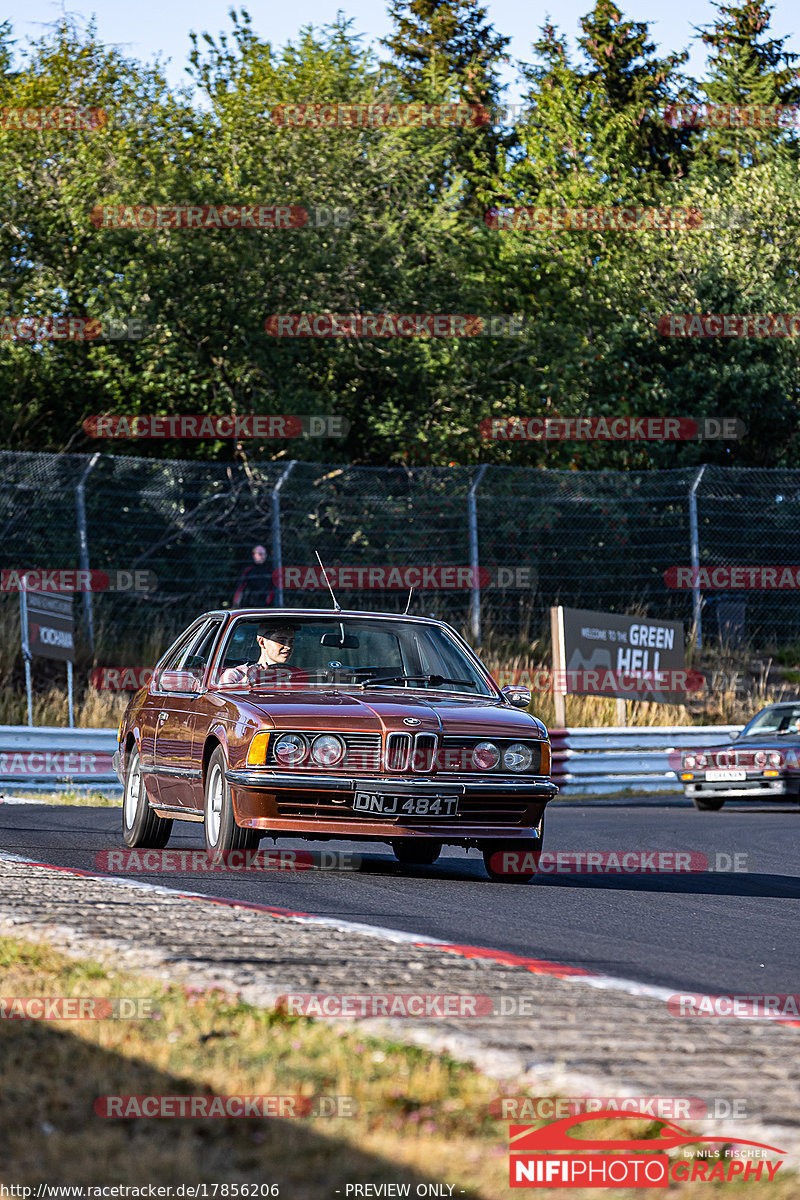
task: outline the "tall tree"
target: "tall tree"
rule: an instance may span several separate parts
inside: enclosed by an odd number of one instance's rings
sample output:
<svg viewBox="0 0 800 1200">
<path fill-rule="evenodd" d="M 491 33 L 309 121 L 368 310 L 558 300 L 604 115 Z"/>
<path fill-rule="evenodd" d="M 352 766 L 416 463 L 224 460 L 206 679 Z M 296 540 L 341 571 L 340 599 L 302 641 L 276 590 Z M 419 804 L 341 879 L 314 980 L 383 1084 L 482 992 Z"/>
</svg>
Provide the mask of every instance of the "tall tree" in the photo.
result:
<svg viewBox="0 0 800 1200">
<path fill-rule="evenodd" d="M 745 108 L 749 106 L 790 108 L 800 103 L 800 72 L 797 65 L 800 56 L 785 49 L 786 39 L 767 36 L 772 10 L 763 0 L 745 0 L 739 4 L 713 4 L 719 14 L 713 24 L 700 30 L 701 41 L 709 48 L 708 77 L 702 86 L 709 103 L 716 106 Z M 754 121 L 743 125 L 711 125 L 703 141 L 704 156 L 712 155 L 722 164 L 747 166 L 770 160 L 779 149 L 787 149 L 796 157 L 799 143 L 791 131 L 797 111 L 783 114 L 783 120 L 774 125 Z"/>
<path fill-rule="evenodd" d="M 396 79 L 404 93 L 415 97 L 425 85 L 430 70 L 445 86 L 453 76 L 458 82 L 462 98 L 468 102 L 487 105 L 496 103 L 500 92 L 498 65 L 507 60 L 506 50 L 511 38 L 498 34 L 487 20 L 487 10 L 474 0 L 390 0 L 389 13 L 396 26 L 394 33 L 381 42 L 393 55 L 388 68 L 389 75 Z"/>
</svg>

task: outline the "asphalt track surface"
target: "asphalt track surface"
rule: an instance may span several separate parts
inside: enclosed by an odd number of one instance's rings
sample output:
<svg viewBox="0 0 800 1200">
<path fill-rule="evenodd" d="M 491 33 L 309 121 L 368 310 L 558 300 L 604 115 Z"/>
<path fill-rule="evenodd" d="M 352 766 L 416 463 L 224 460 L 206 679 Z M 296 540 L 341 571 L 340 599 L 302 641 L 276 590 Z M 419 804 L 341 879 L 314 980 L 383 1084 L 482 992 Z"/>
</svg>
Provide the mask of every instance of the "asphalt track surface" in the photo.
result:
<svg viewBox="0 0 800 1200">
<path fill-rule="evenodd" d="M 125 876 L 172 888 L 411 932 L 457 944 L 489 947 L 682 992 L 729 994 L 800 993 L 800 807 L 731 802 L 719 813 L 700 813 L 682 799 L 605 799 L 596 802 L 555 802 L 547 810 L 545 850 L 700 851 L 714 864 L 718 855 L 746 854 L 746 872 L 707 871 L 688 874 L 541 874 L 527 886 L 490 882 L 479 854 L 449 847 L 430 868 L 398 865 L 389 846 L 365 843 L 280 841 L 278 847 L 348 850 L 362 857 L 360 870 L 238 873 L 165 873 Z M 96 854 L 121 847 L 121 809 L 0 803 L 0 849 L 46 863 L 97 872 Z M 202 825 L 176 822 L 168 848 L 203 848 Z"/>
</svg>

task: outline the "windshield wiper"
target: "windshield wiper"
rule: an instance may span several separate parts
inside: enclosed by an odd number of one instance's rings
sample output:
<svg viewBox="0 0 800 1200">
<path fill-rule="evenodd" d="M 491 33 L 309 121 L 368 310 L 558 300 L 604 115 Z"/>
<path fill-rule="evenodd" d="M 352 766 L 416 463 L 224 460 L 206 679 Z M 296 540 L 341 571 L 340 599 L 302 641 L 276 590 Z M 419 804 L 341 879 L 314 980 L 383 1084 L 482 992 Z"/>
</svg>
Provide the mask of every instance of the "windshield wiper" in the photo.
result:
<svg viewBox="0 0 800 1200">
<path fill-rule="evenodd" d="M 398 674 L 394 675 L 371 677 L 365 680 L 359 681 L 362 687 L 401 681 L 425 681 L 436 686 L 446 683 L 474 686 L 474 680 L 448 678 L 437 674 Z"/>
</svg>

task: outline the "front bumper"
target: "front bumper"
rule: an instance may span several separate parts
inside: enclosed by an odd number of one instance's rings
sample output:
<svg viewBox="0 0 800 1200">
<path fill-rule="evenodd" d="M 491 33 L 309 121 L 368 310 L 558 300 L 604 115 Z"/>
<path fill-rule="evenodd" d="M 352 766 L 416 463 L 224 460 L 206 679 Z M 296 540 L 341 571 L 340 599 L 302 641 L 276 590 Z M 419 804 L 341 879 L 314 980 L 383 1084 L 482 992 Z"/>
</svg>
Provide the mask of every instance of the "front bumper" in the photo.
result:
<svg viewBox="0 0 800 1200">
<path fill-rule="evenodd" d="M 688 798 L 703 797 L 722 799 L 783 799 L 797 801 L 800 797 L 800 779 L 795 776 L 786 776 L 773 779 L 764 779 L 760 774 L 746 780 L 733 782 L 719 781 L 707 782 L 701 778 L 690 782 L 682 780 L 685 794 Z"/>
<path fill-rule="evenodd" d="M 240 825 L 282 835 L 327 836 L 383 841 L 422 836 L 453 844 L 474 844 L 477 840 L 526 838 L 534 836 L 547 803 L 557 794 L 558 787 L 544 776 L 525 780 L 459 776 L 412 778 L 387 775 L 364 777 L 300 774 L 266 771 L 262 768 L 230 770 L 225 774 L 231 787 L 236 820 Z M 459 796 L 459 812 L 443 816 L 370 814 L 353 810 L 355 792 L 376 790 L 408 796 Z"/>
</svg>

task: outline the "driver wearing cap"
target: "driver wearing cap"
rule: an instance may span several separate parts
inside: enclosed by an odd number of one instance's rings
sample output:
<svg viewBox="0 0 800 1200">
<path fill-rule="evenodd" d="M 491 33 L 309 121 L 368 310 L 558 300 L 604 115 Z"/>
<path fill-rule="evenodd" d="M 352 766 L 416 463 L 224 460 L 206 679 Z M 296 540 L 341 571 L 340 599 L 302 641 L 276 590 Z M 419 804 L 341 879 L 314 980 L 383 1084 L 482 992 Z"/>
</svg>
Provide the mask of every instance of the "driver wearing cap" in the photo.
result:
<svg viewBox="0 0 800 1200">
<path fill-rule="evenodd" d="M 287 664 L 294 648 L 295 628 L 289 625 L 276 623 L 272 621 L 262 621 L 258 626 L 256 639 L 261 652 L 257 663 L 247 663 L 224 670 L 219 677 L 219 686 L 229 686 L 250 682 L 252 673 L 259 669 L 270 673 Z"/>
</svg>

